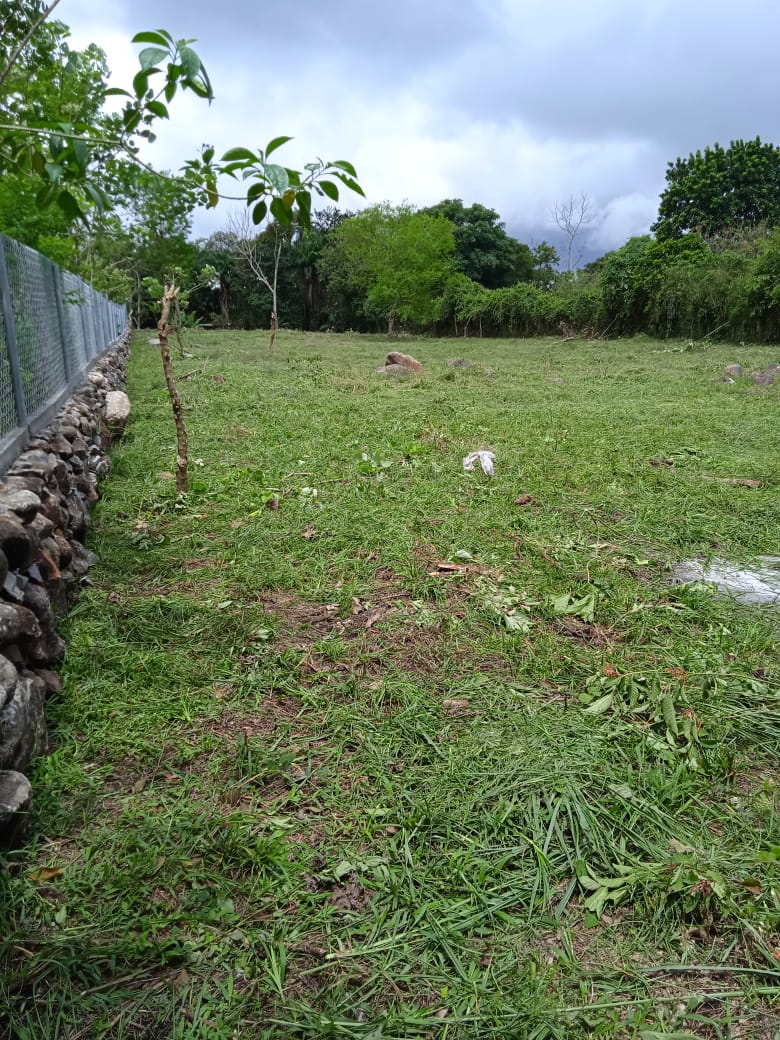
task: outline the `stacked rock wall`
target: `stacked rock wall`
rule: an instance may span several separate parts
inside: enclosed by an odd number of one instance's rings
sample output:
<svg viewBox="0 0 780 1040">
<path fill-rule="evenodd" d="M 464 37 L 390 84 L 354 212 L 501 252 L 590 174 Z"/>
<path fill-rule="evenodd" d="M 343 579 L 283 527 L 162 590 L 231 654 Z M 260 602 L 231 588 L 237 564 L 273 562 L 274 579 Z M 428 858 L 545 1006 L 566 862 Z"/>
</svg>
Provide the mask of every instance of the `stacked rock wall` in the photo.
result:
<svg viewBox="0 0 780 1040">
<path fill-rule="evenodd" d="M 56 627 L 97 558 L 83 546 L 89 520 L 89 510 L 99 498 L 98 480 L 111 470 L 108 454 L 112 438 L 120 434 L 127 411 L 124 389 L 130 337 L 126 334 L 97 363 L 51 424 L 37 434 L 0 479 L 0 848 L 20 842 L 33 795 L 25 773 L 33 759 L 46 751 L 45 701 L 62 688 L 56 669 L 63 659 L 65 647 Z"/>
</svg>

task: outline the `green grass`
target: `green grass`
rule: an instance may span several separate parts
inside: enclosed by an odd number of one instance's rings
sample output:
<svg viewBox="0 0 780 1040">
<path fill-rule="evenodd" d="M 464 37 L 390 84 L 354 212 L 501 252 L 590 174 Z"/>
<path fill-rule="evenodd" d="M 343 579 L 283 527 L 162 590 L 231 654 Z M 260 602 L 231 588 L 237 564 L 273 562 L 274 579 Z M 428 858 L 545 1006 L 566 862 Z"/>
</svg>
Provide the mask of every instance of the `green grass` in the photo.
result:
<svg viewBox="0 0 780 1040">
<path fill-rule="evenodd" d="M 717 382 L 723 365 L 736 360 L 753 369 L 776 358 L 771 349 L 654 342 L 399 341 L 426 364 L 425 375 L 387 381 L 373 372 L 391 345 L 381 338 L 281 333 L 272 357 L 263 334 L 196 332 L 177 366 L 190 434 L 191 491 L 177 500 L 172 478 L 175 438 L 158 356 L 139 336 L 131 369 L 132 421 L 94 517 L 90 543 L 102 560 L 68 622 L 64 694 L 49 706 L 55 751 L 36 768 L 35 837 L 0 876 L 0 998 L 11 1038 L 535 1038 L 774 1037 L 780 990 L 780 680 L 776 614 L 746 609 L 702 587 L 672 587 L 667 567 L 676 560 L 713 555 L 741 561 L 779 551 L 780 517 L 778 391 Z M 497 453 L 496 478 L 462 472 L 462 456 L 482 446 Z M 445 361 L 461 352 L 475 364 L 453 369 Z"/>
</svg>

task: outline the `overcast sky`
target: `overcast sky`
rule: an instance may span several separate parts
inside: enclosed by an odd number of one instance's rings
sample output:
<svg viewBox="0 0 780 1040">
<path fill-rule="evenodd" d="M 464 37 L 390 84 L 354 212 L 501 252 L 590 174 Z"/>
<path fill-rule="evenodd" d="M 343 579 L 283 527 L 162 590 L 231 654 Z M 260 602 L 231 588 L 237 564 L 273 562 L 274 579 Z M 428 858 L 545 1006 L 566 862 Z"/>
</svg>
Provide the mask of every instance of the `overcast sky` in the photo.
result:
<svg viewBox="0 0 780 1040">
<path fill-rule="evenodd" d="M 630 235 L 646 232 L 655 218 L 667 162 L 710 144 L 741 138 L 780 142 L 780 68 L 777 61 L 780 7 L 776 0 L 388 0 L 300 0 L 293 4 L 263 4 L 253 0 L 167 0 L 62 0 L 54 16 L 72 27 L 74 45 L 96 42 L 106 51 L 116 84 L 128 86 L 138 62 L 130 38 L 138 31 L 164 27 L 176 37 L 192 37 L 213 82 L 216 98 L 211 106 L 194 98 L 177 99 L 156 143 L 145 155 L 159 168 L 174 169 L 207 141 L 220 152 L 236 145 L 259 147 L 281 133 L 296 139 L 278 154 L 284 165 L 298 166 L 316 156 L 353 161 L 370 202 L 409 202 L 422 206 L 450 197 L 487 205 L 499 211 L 510 232 L 527 241 L 557 240 L 551 215 L 555 202 L 586 192 L 597 214 L 582 245 L 586 259 L 621 245 Z M 226 209 L 196 216 L 195 235 L 206 235 L 226 223 Z M 355 208 L 358 199 L 345 191 L 342 208 Z"/>
</svg>

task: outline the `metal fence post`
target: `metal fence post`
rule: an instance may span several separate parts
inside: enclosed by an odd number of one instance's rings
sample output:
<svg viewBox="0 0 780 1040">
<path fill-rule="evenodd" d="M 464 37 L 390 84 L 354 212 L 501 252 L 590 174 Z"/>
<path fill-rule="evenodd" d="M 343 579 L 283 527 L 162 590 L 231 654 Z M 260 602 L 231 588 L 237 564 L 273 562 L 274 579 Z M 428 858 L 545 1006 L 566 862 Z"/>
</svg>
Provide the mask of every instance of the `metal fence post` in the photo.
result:
<svg viewBox="0 0 780 1040">
<path fill-rule="evenodd" d="M 5 327 L 7 349 L 18 423 L 21 427 L 27 423 L 27 410 L 22 380 L 15 326 L 5 253 L 3 236 L 0 234 L 0 295 L 2 299 L 2 310 Z"/>
<path fill-rule="evenodd" d="M 52 279 L 60 333 L 60 340 L 63 359 L 65 378 L 69 382 L 73 374 L 72 366 L 67 344 L 68 332 L 64 309 L 62 286 L 62 275 L 60 267 L 52 262 L 51 267 Z"/>
</svg>

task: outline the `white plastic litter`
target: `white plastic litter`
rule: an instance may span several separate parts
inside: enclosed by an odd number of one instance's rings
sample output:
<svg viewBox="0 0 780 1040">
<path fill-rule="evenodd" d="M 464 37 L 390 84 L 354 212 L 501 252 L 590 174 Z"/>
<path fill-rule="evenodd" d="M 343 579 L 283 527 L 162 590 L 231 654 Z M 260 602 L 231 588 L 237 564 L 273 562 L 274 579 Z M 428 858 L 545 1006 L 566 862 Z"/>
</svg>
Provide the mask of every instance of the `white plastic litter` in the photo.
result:
<svg viewBox="0 0 780 1040">
<path fill-rule="evenodd" d="M 473 472 L 475 464 L 478 460 L 485 475 L 492 477 L 495 475 L 494 470 L 494 465 L 496 457 L 492 451 L 481 450 L 468 454 L 463 460 L 463 470 Z"/>
<path fill-rule="evenodd" d="M 780 604 L 780 557 L 759 557 L 752 568 L 741 568 L 725 560 L 713 559 L 706 563 L 694 560 L 678 564 L 673 569 L 674 578 L 679 583 L 706 582 L 715 585 L 720 594 L 730 596 L 740 602 L 750 605 L 767 605 Z"/>
</svg>

